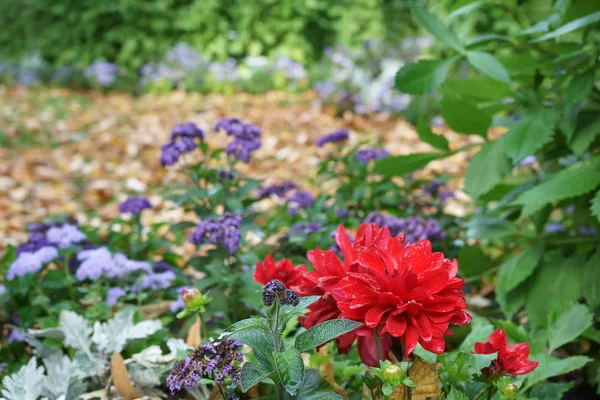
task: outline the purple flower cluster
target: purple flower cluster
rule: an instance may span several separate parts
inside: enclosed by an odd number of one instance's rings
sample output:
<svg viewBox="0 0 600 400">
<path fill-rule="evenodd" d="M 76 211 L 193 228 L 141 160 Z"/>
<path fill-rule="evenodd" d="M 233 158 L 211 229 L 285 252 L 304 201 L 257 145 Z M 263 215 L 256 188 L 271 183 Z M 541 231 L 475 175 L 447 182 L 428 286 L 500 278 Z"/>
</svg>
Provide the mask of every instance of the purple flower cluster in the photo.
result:
<svg viewBox="0 0 600 400">
<path fill-rule="evenodd" d="M 319 223 L 315 222 L 301 222 L 296 224 L 289 228 L 288 233 L 292 233 L 301 234 L 308 236 L 321 230 L 323 226 Z"/>
<path fill-rule="evenodd" d="M 214 381 L 219 385 L 223 385 L 227 378 L 231 378 L 232 385 L 237 385 L 239 381 L 241 370 L 240 363 L 243 363 L 243 355 L 241 351 L 242 343 L 232 339 L 226 339 L 222 341 L 213 343 L 206 342 L 196 349 L 183 360 L 174 365 L 166 381 L 168 387 L 173 395 L 183 389 L 193 390 L 197 384 L 202 379 L 209 379 Z"/>
<path fill-rule="evenodd" d="M 153 272 L 149 274 L 142 276 L 142 280 L 141 285 L 142 289 L 149 289 L 153 290 L 166 289 L 170 287 L 172 282 L 176 279 L 175 271 L 170 270 L 160 272 Z"/>
<path fill-rule="evenodd" d="M 221 243 L 232 255 L 239 247 L 241 236 L 240 228 L 242 219 L 238 216 L 227 211 L 224 215 L 218 218 L 208 218 L 200 222 L 192 234 L 189 236 L 188 241 L 197 245 L 207 243 L 216 244 Z"/>
<path fill-rule="evenodd" d="M 85 69 L 84 74 L 87 78 L 92 79 L 98 84 L 102 86 L 107 87 L 113 84 L 119 72 L 119 68 L 114 64 L 109 62 L 96 60 L 90 66 Z"/>
<path fill-rule="evenodd" d="M 43 267 L 44 265 L 58 257 L 58 252 L 56 248 L 51 246 L 44 246 L 33 252 L 21 252 L 18 256 L 10 265 L 6 275 L 6 280 L 11 281 L 16 277 L 24 276 L 25 275 L 39 272 Z"/>
<path fill-rule="evenodd" d="M 328 143 L 335 143 L 343 141 L 348 140 L 349 136 L 348 130 L 344 129 L 340 129 L 323 136 L 318 139 L 315 143 L 318 147 L 322 147 Z"/>
<path fill-rule="evenodd" d="M 446 183 L 438 180 L 433 180 L 427 184 L 423 184 L 420 189 L 427 198 L 437 198 L 443 203 L 447 200 L 455 197 L 455 193 L 449 189 Z"/>
<path fill-rule="evenodd" d="M 281 198 L 285 198 L 288 192 L 296 188 L 296 186 L 292 181 L 287 181 L 281 184 L 272 184 L 266 187 L 258 189 L 257 197 L 259 200 L 267 198 L 274 196 Z"/>
<path fill-rule="evenodd" d="M 122 297 L 126 295 L 126 293 L 122 288 L 118 287 L 111 287 L 107 292 L 106 299 L 106 303 L 111 306 L 113 306 L 117 304 L 118 300 Z"/>
<path fill-rule="evenodd" d="M 256 125 L 242 122 L 242 121 L 236 118 L 220 119 L 214 126 L 214 131 L 224 130 L 228 136 L 231 136 L 235 139 L 226 146 L 225 151 L 228 154 L 232 155 L 237 159 L 245 163 L 249 163 L 251 153 L 261 147 L 261 130 Z"/>
<path fill-rule="evenodd" d="M 147 274 L 152 274 L 152 267 L 150 263 L 144 261 L 130 260 L 124 254 L 118 253 L 113 255 L 106 247 L 99 247 L 101 248 L 81 250 L 77 255 L 77 260 L 81 262 L 74 276 L 80 281 L 89 280 L 95 281 L 104 275 L 108 278 L 120 279 L 131 273 L 141 271 Z"/>
<path fill-rule="evenodd" d="M 312 206 L 314 204 L 315 200 L 314 196 L 308 191 L 304 190 L 297 190 L 288 200 L 288 204 L 289 212 L 292 216 L 296 215 L 299 209 L 307 208 Z"/>
<path fill-rule="evenodd" d="M 425 219 L 418 217 L 413 217 L 401 218 L 379 212 L 373 212 L 369 214 L 365 220 L 366 223 L 375 223 L 380 226 L 389 227 L 391 235 L 395 236 L 401 233 L 405 233 L 405 239 L 407 243 L 415 243 L 421 240 L 437 241 L 444 239 L 446 235 L 439 224 L 435 219 Z"/>
<path fill-rule="evenodd" d="M 379 149 L 375 148 L 367 148 L 358 150 L 355 154 L 356 159 L 360 162 L 365 164 L 372 160 L 375 160 L 387 157 L 391 154 L 384 149 L 380 148 Z"/>
<path fill-rule="evenodd" d="M 197 147 L 195 140 L 197 138 L 201 140 L 203 139 L 203 131 L 195 124 L 191 122 L 177 125 L 173 128 L 171 133 L 170 142 L 161 147 L 161 151 L 160 162 L 162 166 L 171 166 L 177 163 L 181 155 L 187 153 L 194 151 Z"/>
<path fill-rule="evenodd" d="M 122 202 L 119 206 L 119 210 L 121 213 L 125 213 L 138 214 L 145 209 L 151 209 L 152 205 L 148 199 L 144 197 L 131 197 Z"/>
<path fill-rule="evenodd" d="M 546 227 L 546 232 L 550 234 L 559 233 L 559 232 L 563 232 L 567 229 L 562 224 L 557 222 L 553 222 Z"/>
</svg>

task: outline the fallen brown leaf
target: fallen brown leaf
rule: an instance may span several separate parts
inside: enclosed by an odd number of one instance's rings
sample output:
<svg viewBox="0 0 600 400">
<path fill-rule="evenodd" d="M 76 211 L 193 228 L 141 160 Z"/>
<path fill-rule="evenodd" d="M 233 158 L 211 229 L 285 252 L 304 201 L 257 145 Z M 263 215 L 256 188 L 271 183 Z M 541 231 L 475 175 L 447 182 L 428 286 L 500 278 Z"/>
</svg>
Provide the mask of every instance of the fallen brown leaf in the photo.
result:
<svg viewBox="0 0 600 400">
<path fill-rule="evenodd" d="M 131 382 L 128 373 L 124 360 L 120 353 L 114 353 L 111 357 L 111 373 L 113 384 L 121 396 L 126 400 L 134 400 L 140 398 L 141 396 L 134 387 Z"/>
<path fill-rule="evenodd" d="M 420 359 L 416 359 L 411 366 L 409 370 L 409 376 L 418 386 L 414 388 L 410 388 L 406 386 L 399 386 L 395 388 L 388 400 L 408 400 L 408 390 L 411 390 L 411 400 L 426 400 L 430 398 L 438 398 L 441 394 L 440 384 L 437 372 L 439 365 L 435 364 L 430 364 Z"/>
</svg>

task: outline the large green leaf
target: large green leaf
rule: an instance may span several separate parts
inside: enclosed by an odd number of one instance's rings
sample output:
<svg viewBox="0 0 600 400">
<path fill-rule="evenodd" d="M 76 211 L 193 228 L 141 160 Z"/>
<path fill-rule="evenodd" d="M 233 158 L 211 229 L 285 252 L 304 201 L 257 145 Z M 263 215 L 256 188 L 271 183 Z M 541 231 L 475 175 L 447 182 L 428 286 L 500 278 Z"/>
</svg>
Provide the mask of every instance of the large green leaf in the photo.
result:
<svg viewBox="0 0 600 400">
<path fill-rule="evenodd" d="M 450 67 L 455 59 L 448 59 L 446 60 L 422 60 L 416 63 L 410 63 L 403 66 L 396 75 L 395 84 L 396 89 L 408 94 L 421 95 L 426 94 L 439 87 L 446 78 Z"/>
<path fill-rule="evenodd" d="M 591 201 L 591 206 L 590 208 L 591 214 L 595 216 L 600 220 L 600 189 L 595 195 Z"/>
<path fill-rule="evenodd" d="M 240 379 L 242 390 L 244 393 L 270 375 L 272 371 L 268 371 L 267 369 L 260 365 L 249 362 L 246 362 L 242 368 Z"/>
<path fill-rule="evenodd" d="M 437 159 L 444 158 L 450 155 L 450 152 L 438 152 L 436 153 L 419 153 L 399 156 L 387 157 L 377 160 L 375 164 L 375 171 L 386 176 L 403 176 L 408 173 L 413 172 L 425 166 L 430 162 Z"/>
<path fill-rule="evenodd" d="M 219 337 L 221 339 L 229 336 L 236 332 L 248 329 L 256 329 L 263 330 L 268 333 L 268 328 L 261 319 L 257 318 L 250 318 L 244 320 L 238 321 L 231 325 L 222 332 Z"/>
<path fill-rule="evenodd" d="M 346 399 L 342 396 L 336 393 L 332 392 L 324 392 L 320 393 L 316 393 L 310 396 L 303 399 L 304 400 L 344 400 Z"/>
<path fill-rule="evenodd" d="M 246 345 L 250 346 L 257 355 L 262 356 L 262 360 L 269 360 L 272 358 L 272 354 L 274 350 L 273 338 L 271 334 L 262 329 L 254 328 L 240 330 L 230 335 L 230 337 Z"/>
<path fill-rule="evenodd" d="M 595 23 L 600 22 L 600 11 L 598 11 L 593 13 L 577 19 L 570 22 L 553 31 L 546 34 L 538 38 L 531 41 L 532 43 L 539 42 L 554 38 L 576 30 L 580 29 L 584 27 Z"/>
<path fill-rule="evenodd" d="M 566 94 L 567 101 L 572 104 L 580 101 L 584 98 L 590 93 L 593 88 L 595 80 L 595 68 L 590 68 L 589 70 L 582 74 L 575 76 L 569 86 L 567 87 Z"/>
<path fill-rule="evenodd" d="M 485 137 L 492 121 L 492 115 L 487 111 L 478 108 L 475 103 L 464 98 L 460 98 L 455 96 L 444 96 L 440 105 L 440 113 L 444 119 L 445 123 L 454 131 L 461 134 L 473 134 Z"/>
<path fill-rule="evenodd" d="M 581 195 L 590 192 L 600 185 L 600 156 L 596 155 L 588 159 L 580 161 L 559 172 L 552 175 L 537 185 L 521 194 L 515 201 L 516 204 L 542 206 L 551 202 L 557 201 Z"/>
<path fill-rule="evenodd" d="M 434 15 L 429 12 L 422 6 L 412 1 L 409 4 L 409 5 L 413 15 L 422 26 L 440 41 L 450 46 L 461 53 L 464 49 L 464 46 L 450 28 L 437 19 Z"/>
<path fill-rule="evenodd" d="M 489 261 L 480 246 L 465 246 L 460 248 L 458 258 L 459 270 L 463 275 L 468 277 L 481 275 L 486 270 L 490 268 Z"/>
<path fill-rule="evenodd" d="M 483 342 L 487 341 L 488 337 L 492 334 L 494 330 L 493 326 L 486 322 L 481 318 L 476 318 L 471 325 L 471 331 L 467 337 L 463 341 L 460 347 L 460 351 L 467 352 L 473 351 L 475 343 L 479 342 Z"/>
<path fill-rule="evenodd" d="M 468 399 L 467 395 L 453 387 L 452 387 L 450 392 L 446 398 L 446 400 L 468 400 Z"/>
<path fill-rule="evenodd" d="M 524 251 L 513 256 L 500 266 L 496 287 L 497 292 L 503 294 L 507 293 L 515 288 L 533 274 L 542 256 L 544 247 L 542 243 L 536 243 L 525 248 Z"/>
<path fill-rule="evenodd" d="M 286 391 L 292 395 L 292 396 L 296 394 L 302 385 L 304 373 L 304 364 L 300 352 L 293 348 L 291 348 L 283 352 L 274 352 L 273 356 L 278 374 L 285 387 Z"/>
<path fill-rule="evenodd" d="M 336 319 L 321 323 L 302 333 L 297 336 L 294 346 L 297 349 L 302 352 L 312 349 L 355 329 L 361 326 L 362 323 L 345 319 Z"/>
<path fill-rule="evenodd" d="M 530 373 L 524 383 L 523 388 L 525 390 L 546 379 L 562 375 L 581 368 L 591 360 L 587 357 L 581 356 L 575 356 L 562 359 L 555 358 L 546 354 L 540 354 L 531 358 L 540 363 L 537 368 Z"/>
<path fill-rule="evenodd" d="M 545 110 L 540 110 L 534 114 L 525 116 L 511 127 L 504 137 L 504 143 L 507 154 L 515 163 L 532 154 L 544 145 L 548 138 L 553 134 L 555 125 L 558 119 L 558 113 Z"/>
<path fill-rule="evenodd" d="M 448 151 L 449 149 L 449 145 L 447 139 L 443 135 L 439 135 L 435 134 L 431 131 L 430 125 L 423 119 L 419 119 L 417 126 L 417 132 L 420 138 L 423 142 L 427 143 L 436 148 L 441 150 Z"/>
<path fill-rule="evenodd" d="M 490 216 L 478 216 L 471 219 L 466 225 L 468 229 L 466 234 L 468 238 L 477 239 L 497 239 L 516 234 L 516 229 L 514 224 L 508 221 L 498 218 Z"/>
<path fill-rule="evenodd" d="M 456 96 L 468 99 L 474 102 L 486 102 L 499 101 L 504 98 L 512 95 L 512 91 L 509 85 L 487 77 L 484 76 L 465 79 L 454 78 L 446 80 L 440 88 L 440 92 L 445 96 Z"/>
<path fill-rule="evenodd" d="M 570 147 L 577 156 L 581 156 L 588 148 L 597 136 L 600 135 L 600 118 L 597 118 L 596 120 L 590 123 L 576 132 L 569 144 Z"/>
<path fill-rule="evenodd" d="M 465 175 L 465 190 L 471 195 L 476 198 L 488 192 L 495 186 L 501 182 L 503 178 L 511 172 L 512 168 L 510 161 L 506 155 L 504 145 L 502 139 L 497 139 L 483 145 L 479 151 L 470 162 Z"/>
<path fill-rule="evenodd" d="M 549 353 L 551 353 L 556 349 L 580 336 L 583 332 L 593 324 L 593 315 L 585 305 L 577 303 L 571 303 L 569 307 L 563 310 L 550 325 L 547 332 L 549 348 Z"/>
<path fill-rule="evenodd" d="M 307 397 L 315 393 L 320 385 L 321 379 L 320 375 L 318 370 L 314 369 L 306 369 L 304 372 L 304 376 L 303 381 L 301 387 L 298 392 L 297 397 L 298 399 L 302 399 Z"/>
<path fill-rule="evenodd" d="M 598 250 L 585 264 L 582 268 L 581 273 L 581 291 L 587 303 L 591 310 L 596 310 L 596 308 L 600 306 L 600 284 L 598 284 L 600 281 L 600 250 Z"/>
<path fill-rule="evenodd" d="M 506 83 L 510 83 L 510 75 L 506 69 L 498 59 L 489 53 L 481 51 L 467 51 L 466 53 L 467 59 L 471 66 L 472 66 L 484 74 L 498 81 Z"/>
<path fill-rule="evenodd" d="M 562 400 L 564 397 L 564 393 L 570 389 L 574 384 L 574 382 L 559 383 L 555 383 L 547 383 L 534 387 L 531 392 L 529 397 L 533 399 L 546 400 Z"/>
</svg>

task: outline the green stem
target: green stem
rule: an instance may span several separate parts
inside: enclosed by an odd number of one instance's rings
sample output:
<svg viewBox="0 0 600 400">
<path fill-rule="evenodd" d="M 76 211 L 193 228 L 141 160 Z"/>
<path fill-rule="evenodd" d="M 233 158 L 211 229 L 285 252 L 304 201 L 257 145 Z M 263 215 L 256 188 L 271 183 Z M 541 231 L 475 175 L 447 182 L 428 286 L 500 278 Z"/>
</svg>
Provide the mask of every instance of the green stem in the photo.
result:
<svg viewBox="0 0 600 400">
<path fill-rule="evenodd" d="M 221 385 L 219 383 L 218 385 L 219 391 L 221 395 L 223 400 L 227 400 L 227 398 L 223 389 Z"/>
<path fill-rule="evenodd" d="M 66 254 L 68 255 L 65 255 L 65 259 L 63 265 L 64 272 L 66 276 L 67 280 L 69 293 L 72 301 L 77 304 L 76 296 L 74 290 L 74 280 L 72 274 L 70 273 L 69 266 L 69 260 L 70 254 Z"/>
<path fill-rule="evenodd" d="M 275 302 L 276 312 L 275 314 L 274 329 L 273 333 L 274 337 L 274 342 L 275 350 L 276 352 L 280 352 L 279 334 L 279 329 L 280 309 L 280 305 L 279 300 L 276 296 Z"/>
<path fill-rule="evenodd" d="M 490 384 L 487 393 L 487 399 L 490 400 L 491 400 L 494 393 L 494 386 Z"/>
<path fill-rule="evenodd" d="M 40 297 L 40 304 L 42 308 L 46 311 L 48 315 L 52 315 L 53 314 L 49 306 L 47 301 L 47 297 L 44 294 L 41 285 L 41 281 L 42 277 L 41 276 L 38 276 L 34 277 L 34 286 L 35 290 L 38 294 Z"/>
<path fill-rule="evenodd" d="M 201 312 L 198 312 L 198 316 L 200 321 L 201 326 L 204 337 L 204 340 L 208 340 L 209 338 L 209 334 L 208 329 L 202 314 Z"/>
<path fill-rule="evenodd" d="M 380 336 L 378 335 L 377 330 L 374 335 L 374 338 L 376 346 L 378 358 L 380 360 L 384 360 L 382 349 Z"/>
</svg>

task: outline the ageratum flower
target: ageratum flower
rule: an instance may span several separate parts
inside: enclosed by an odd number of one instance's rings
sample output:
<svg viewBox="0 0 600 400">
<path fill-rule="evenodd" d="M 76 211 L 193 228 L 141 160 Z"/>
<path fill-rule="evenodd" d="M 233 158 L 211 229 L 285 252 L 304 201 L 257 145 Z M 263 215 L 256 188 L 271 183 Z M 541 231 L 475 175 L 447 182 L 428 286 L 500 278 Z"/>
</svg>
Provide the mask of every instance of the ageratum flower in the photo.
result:
<svg viewBox="0 0 600 400">
<path fill-rule="evenodd" d="M 113 306 L 117 304 L 118 300 L 122 297 L 126 295 L 126 293 L 122 288 L 118 287 L 111 287 L 107 292 L 106 299 L 106 303 L 109 305 Z"/>
<path fill-rule="evenodd" d="M 126 213 L 137 214 L 141 213 L 145 209 L 151 209 L 152 205 L 148 199 L 144 197 L 131 197 L 123 201 L 119 206 L 119 211 L 122 213 Z"/>
<path fill-rule="evenodd" d="M 273 184 L 263 188 L 259 188 L 257 195 L 257 199 L 264 199 L 269 197 L 274 196 L 281 198 L 285 198 L 288 192 L 296 188 L 296 186 L 292 181 L 287 181 L 281 184 Z"/>
<path fill-rule="evenodd" d="M 233 136 L 234 140 L 227 145 L 225 149 L 225 153 L 232 155 L 237 159 L 245 163 L 249 163 L 251 153 L 261 147 L 261 139 L 260 141 L 261 131 L 259 127 L 253 124 L 245 123 L 236 118 L 229 118 L 217 121 L 214 128 L 215 131 L 224 130 L 228 136 Z"/>
<path fill-rule="evenodd" d="M 48 246 L 52 247 L 52 244 L 48 240 L 45 233 L 35 232 L 30 234 L 27 242 L 22 244 L 17 247 L 16 252 L 17 256 L 23 253 L 31 253 L 35 252 L 40 249 Z"/>
<path fill-rule="evenodd" d="M 163 272 L 155 272 L 142 276 L 141 285 L 142 289 L 151 289 L 153 290 L 166 289 L 170 287 L 172 282 L 176 279 L 176 274 L 172 271 L 165 271 Z"/>
<path fill-rule="evenodd" d="M 58 257 L 58 252 L 56 248 L 51 246 L 44 246 L 33 252 L 22 252 L 17 257 L 10 265 L 6 274 L 6 279 L 11 281 L 16 277 L 20 277 L 25 275 L 39 272 L 43 267 L 44 265 Z"/>
<path fill-rule="evenodd" d="M 472 319 L 465 310 L 466 306 L 462 289 L 464 282 L 455 276 L 458 270 L 457 260 L 449 260 L 441 253 L 432 252 L 430 241 L 424 241 L 406 245 L 403 234 L 393 237 L 388 228 L 381 228 L 375 224 L 363 224 L 357 233 L 355 244 L 351 246 L 347 233 L 339 232 L 337 239 L 342 251 L 349 270 L 346 276 L 330 290 L 336 302 L 342 317 L 361 322 L 369 329 L 359 329 L 358 336 L 388 335 L 399 338 L 403 342 L 406 356 L 412 353 L 418 343 L 431 353 L 442 354 L 445 346 L 444 337 L 450 325 L 464 325 Z M 372 349 L 361 348 L 359 341 L 359 353 L 366 364 L 375 365 L 377 360 L 372 358 Z"/>
<path fill-rule="evenodd" d="M 253 277 L 256 282 L 265 286 L 269 282 L 275 280 L 282 282 L 287 287 L 295 290 L 295 288 L 306 283 L 302 275 L 307 269 L 306 265 L 294 266 L 290 260 L 284 258 L 275 263 L 274 256 L 270 254 L 261 262 L 257 263 L 255 273 Z"/>
<path fill-rule="evenodd" d="M 107 87 L 113 84 L 119 72 L 119 67 L 112 63 L 104 61 L 96 60 L 89 66 L 84 70 L 84 74 L 87 78 L 92 79 L 98 84 L 102 86 Z"/>
<path fill-rule="evenodd" d="M 213 218 L 208 218 L 200 222 L 192 234 L 188 238 L 189 242 L 197 245 L 207 243 L 216 244 L 221 243 L 232 255 L 239 247 L 241 236 L 240 228 L 242 220 L 241 217 L 235 215 L 227 211 L 225 214 L 217 219 Z"/>
<path fill-rule="evenodd" d="M 475 343 L 474 349 L 476 354 L 489 354 L 498 353 L 497 359 L 493 361 L 490 366 L 481 370 L 486 377 L 496 378 L 504 374 L 521 375 L 532 372 L 540 363 L 527 360 L 529 355 L 530 348 L 528 344 L 524 343 L 519 343 L 509 346 L 505 332 L 501 329 L 498 329 L 491 334 L 486 342 L 481 342 Z"/>
<path fill-rule="evenodd" d="M 50 243 L 61 249 L 67 248 L 80 243 L 87 239 L 86 235 L 78 229 L 78 227 L 74 225 L 67 224 L 59 227 L 51 227 L 46 233 L 46 237 Z"/>
<path fill-rule="evenodd" d="M 328 134 L 320 137 L 315 143 L 318 147 L 322 147 L 328 143 L 336 143 L 348 140 L 349 136 L 348 130 L 344 129 L 339 129 Z"/>
<path fill-rule="evenodd" d="M 219 385 L 223 385 L 227 378 L 231 378 L 232 385 L 237 385 L 240 377 L 241 368 L 239 363 L 243 362 L 243 356 L 241 352 L 242 344 L 235 340 L 229 338 L 219 342 L 211 343 L 206 342 L 196 349 L 183 360 L 175 364 L 166 380 L 167 386 L 173 395 L 183 389 L 193 390 L 197 384 L 202 379 L 209 379 L 214 381 Z"/>
<path fill-rule="evenodd" d="M 75 274 L 76 279 L 80 281 L 89 280 L 95 281 L 104 275 L 109 278 L 119 279 L 130 273 L 138 272 L 143 272 L 149 274 L 152 272 L 152 266 L 149 262 L 128 259 L 124 254 L 118 253 L 113 255 L 105 246 L 100 248 L 90 249 L 80 251 L 77 255 L 77 260 L 81 262 Z"/>
<path fill-rule="evenodd" d="M 367 148 L 369 149 L 362 149 L 358 150 L 355 154 L 356 159 L 360 162 L 364 164 L 370 163 L 368 161 L 384 158 L 390 155 L 385 149 Z"/>
</svg>

